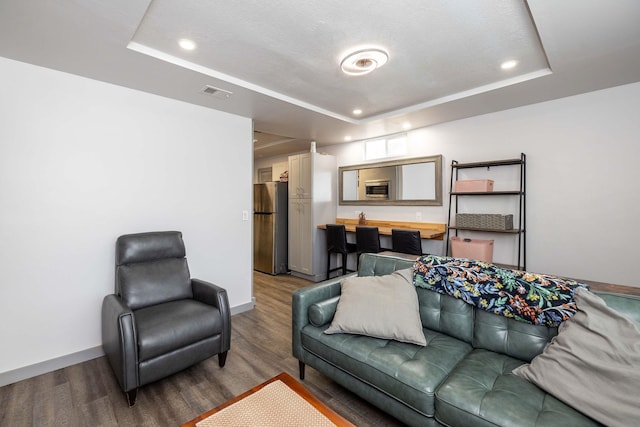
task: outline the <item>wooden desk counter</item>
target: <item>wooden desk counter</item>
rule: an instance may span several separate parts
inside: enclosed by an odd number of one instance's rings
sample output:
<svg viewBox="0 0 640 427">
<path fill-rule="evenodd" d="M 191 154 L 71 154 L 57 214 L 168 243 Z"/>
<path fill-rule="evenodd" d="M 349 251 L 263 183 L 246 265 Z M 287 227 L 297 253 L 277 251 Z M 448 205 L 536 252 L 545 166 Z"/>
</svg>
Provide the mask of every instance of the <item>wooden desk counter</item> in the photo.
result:
<svg viewBox="0 0 640 427">
<path fill-rule="evenodd" d="M 443 240 L 446 230 L 446 224 L 442 223 L 408 222 L 381 220 L 366 220 L 365 226 L 378 227 L 380 235 L 392 236 L 391 229 L 402 229 L 419 230 L 422 239 L 426 239 Z M 359 225 L 359 219 L 337 218 L 335 224 L 340 224 L 345 225 L 346 232 L 355 232 L 355 227 Z M 326 224 L 320 224 L 316 227 L 322 229 L 326 229 Z"/>
</svg>

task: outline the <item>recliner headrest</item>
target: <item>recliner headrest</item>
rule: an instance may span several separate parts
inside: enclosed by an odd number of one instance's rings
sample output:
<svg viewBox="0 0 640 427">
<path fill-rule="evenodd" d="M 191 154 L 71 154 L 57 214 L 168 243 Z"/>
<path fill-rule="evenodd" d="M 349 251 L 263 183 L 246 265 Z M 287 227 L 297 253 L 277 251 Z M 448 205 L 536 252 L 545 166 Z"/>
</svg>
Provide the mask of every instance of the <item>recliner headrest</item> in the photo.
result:
<svg viewBox="0 0 640 427">
<path fill-rule="evenodd" d="M 151 232 L 123 235 L 119 237 L 116 242 L 116 265 L 120 265 L 151 261 L 159 259 L 176 258 L 184 258 L 186 254 L 184 243 L 182 237 L 182 233 L 178 231 L 165 231 L 161 232 Z"/>
</svg>

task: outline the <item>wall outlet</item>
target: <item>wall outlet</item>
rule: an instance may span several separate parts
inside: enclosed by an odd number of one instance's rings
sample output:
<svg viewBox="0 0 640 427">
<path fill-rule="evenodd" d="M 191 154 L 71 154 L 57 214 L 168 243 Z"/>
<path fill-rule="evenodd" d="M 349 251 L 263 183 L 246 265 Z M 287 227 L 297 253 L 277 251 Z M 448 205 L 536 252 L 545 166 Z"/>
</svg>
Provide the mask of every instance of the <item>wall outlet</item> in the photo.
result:
<svg viewBox="0 0 640 427">
<path fill-rule="evenodd" d="M 421 221 L 422 219 L 422 213 L 420 212 L 416 212 L 416 221 Z"/>
</svg>

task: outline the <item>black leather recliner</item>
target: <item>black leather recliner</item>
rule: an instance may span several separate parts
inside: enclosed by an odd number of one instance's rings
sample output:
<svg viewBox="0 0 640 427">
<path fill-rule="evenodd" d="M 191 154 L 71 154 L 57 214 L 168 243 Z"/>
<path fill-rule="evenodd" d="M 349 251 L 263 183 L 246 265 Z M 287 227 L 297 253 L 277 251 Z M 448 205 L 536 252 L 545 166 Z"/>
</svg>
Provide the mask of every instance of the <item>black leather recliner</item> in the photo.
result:
<svg viewBox="0 0 640 427">
<path fill-rule="evenodd" d="M 176 231 L 168 231 L 123 235 L 118 238 L 116 244 L 115 294 L 108 295 L 104 298 L 102 308 L 102 337 L 103 349 L 122 389 L 126 394 L 130 406 L 134 404 L 139 387 L 168 376 L 217 354 L 220 368 L 224 366 L 230 345 L 231 326 L 229 305 L 226 290 L 211 283 L 190 278 L 182 234 Z"/>
</svg>

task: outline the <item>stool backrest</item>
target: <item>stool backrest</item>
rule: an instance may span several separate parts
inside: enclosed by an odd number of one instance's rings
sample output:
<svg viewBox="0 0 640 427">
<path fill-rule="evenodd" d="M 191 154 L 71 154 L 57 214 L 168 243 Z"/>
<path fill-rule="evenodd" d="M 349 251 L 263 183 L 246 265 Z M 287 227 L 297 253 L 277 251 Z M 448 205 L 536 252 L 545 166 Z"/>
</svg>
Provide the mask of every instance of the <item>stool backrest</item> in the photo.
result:
<svg viewBox="0 0 640 427">
<path fill-rule="evenodd" d="M 418 255 L 422 255 L 422 250 L 420 232 L 417 230 L 406 230 L 392 229 L 392 251 L 397 252 Z"/>
<path fill-rule="evenodd" d="M 365 253 L 379 253 L 381 250 L 380 243 L 380 239 L 378 227 L 356 226 L 355 234 L 356 236 L 356 246 L 358 254 Z"/>
<path fill-rule="evenodd" d="M 326 227 L 327 251 L 334 253 L 347 253 L 347 246 L 346 229 L 344 225 L 336 224 L 327 224 Z"/>
</svg>

